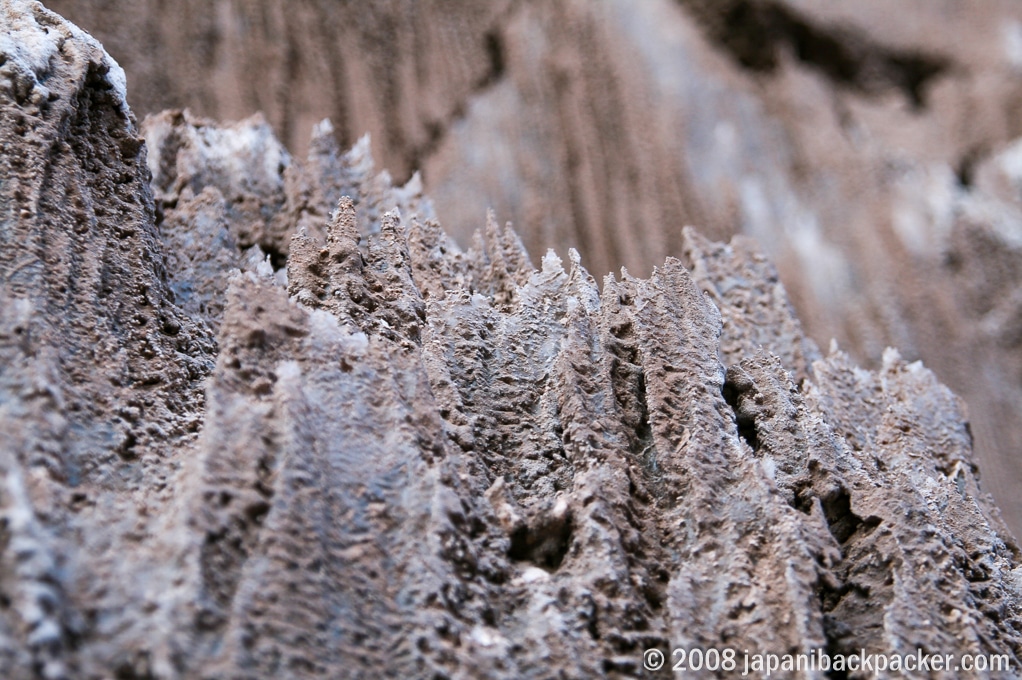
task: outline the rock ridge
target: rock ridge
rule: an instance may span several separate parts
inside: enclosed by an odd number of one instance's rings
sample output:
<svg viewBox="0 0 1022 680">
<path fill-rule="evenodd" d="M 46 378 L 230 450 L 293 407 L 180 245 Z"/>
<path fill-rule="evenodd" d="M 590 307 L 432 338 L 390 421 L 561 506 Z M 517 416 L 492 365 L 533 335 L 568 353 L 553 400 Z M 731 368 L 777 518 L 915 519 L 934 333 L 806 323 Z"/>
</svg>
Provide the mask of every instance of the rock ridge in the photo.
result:
<svg viewBox="0 0 1022 680">
<path fill-rule="evenodd" d="M 374 169 L 367 142 L 342 153 L 324 122 L 316 128 L 307 160 L 291 158 L 259 117 L 226 126 L 174 110 L 135 125 L 113 63 L 98 44 L 37 3 L 0 0 L 9 31 L 0 97 L 0 596 L 0 672 L 10 678 L 448 677 L 452 678 L 643 677 L 642 650 L 705 647 L 784 653 L 891 653 L 1006 654 L 1014 670 L 1022 660 L 1020 551 L 980 483 L 963 404 L 925 368 L 888 350 L 878 371 L 862 370 L 835 346 L 825 356 L 803 333 L 774 268 L 742 238 L 722 245 L 685 229 L 681 259 L 669 258 L 647 278 L 609 275 L 600 288 L 573 250 L 567 267 L 550 251 L 536 270 L 514 230 L 491 217 L 464 251 L 440 227 L 416 177 L 401 187 Z"/>
</svg>

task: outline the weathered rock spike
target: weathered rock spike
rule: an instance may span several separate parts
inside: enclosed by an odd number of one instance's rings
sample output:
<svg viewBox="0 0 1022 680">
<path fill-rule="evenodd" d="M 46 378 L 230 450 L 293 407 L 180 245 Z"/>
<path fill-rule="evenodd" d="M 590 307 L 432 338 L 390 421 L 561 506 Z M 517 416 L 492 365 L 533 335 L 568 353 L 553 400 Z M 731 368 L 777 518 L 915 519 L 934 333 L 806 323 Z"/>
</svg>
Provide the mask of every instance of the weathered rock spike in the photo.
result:
<svg viewBox="0 0 1022 680">
<path fill-rule="evenodd" d="M 442 299 L 448 290 L 469 290 L 472 286 L 471 279 L 472 263 L 470 254 L 462 251 L 434 220 L 421 221 L 413 218 L 408 237 L 408 246 L 411 259 L 412 276 L 423 298 Z"/>
<path fill-rule="evenodd" d="M 208 187 L 214 187 L 224 196 L 231 197 L 229 225 L 232 235 L 243 248 L 258 244 L 265 252 L 286 255 L 290 234 L 286 205 L 285 172 L 292 163 L 291 157 L 275 137 L 271 127 L 261 113 L 230 125 L 221 125 L 185 111 L 166 111 L 145 119 L 141 127 L 148 149 L 148 163 L 162 208 L 184 212 L 188 210 L 188 202 Z"/>
<path fill-rule="evenodd" d="M 353 186 L 360 187 L 368 183 L 371 179 L 375 169 L 375 165 L 371 149 L 371 135 L 367 133 L 360 137 L 349 151 L 343 155 L 343 164 L 349 176 Z"/>
<path fill-rule="evenodd" d="M 722 358 L 728 366 L 734 365 L 763 347 L 780 357 L 786 368 L 795 374 L 797 382 L 812 375 L 812 362 L 821 356 L 814 342 L 804 334 L 774 267 L 756 250 L 752 243 L 740 236 L 735 236 L 730 244 L 714 243 L 689 226 L 683 229 L 683 249 L 685 261 L 698 285 L 707 293 L 720 310 L 725 321 L 721 347 Z"/>
<path fill-rule="evenodd" d="M 324 118 L 311 129 L 308 157 L 311 162 L 314 158 L 321 163 L 333 165 L 339 161 L 341 150 L 334 135 L 334 128 L 329 118 Z"/>
<path fill-rule="evenodd" d="M 343 196 L 339 200 L 335 209 L 331 216 L 327 232 L 327 244 L 350 250 L 357 247 L 361 241 L 361 235 L 358 227 L 357 216 L 353 199 L 348 196 Z"/>
<path fill-rule="evenodd" d="M 568 287 L 578 298 L 587 314 L 594 315 L 599 312 L 600 304 L 600 293 L 596 281 L 581 263 L 581 257 L 576 249 L 569 249 L 570 268 L 568 278 Z"/>
<path fill-rule="evenodd" d="M 393 192 L 395 207 L 408 217 L 423 220 L 436 220 L 436 213 L 432 202 L 424 193 L 424 188 L 420 172 L 416 171 L 403 186 L 395 188 Z"/>
<path fill-rule="evenodd" d="M 515 250 L 508 250 L 506 236 L 497 222 L 494 211 L 488 210 L 485 228 L 476 231 L 473 235 L 473 246 L 469 252 L 469 258 L 473 264 L 474 278 L 473 285 L 478 289 L 494 295 L 499 305 L 512 305 L 516 299 L 517 289 L 525 284 L 534 271 L 530 264 L 518 258 Z"/>
<path fill-rule="evenodd" d="M 400 208 L 395 208 L 384 214 L 381 220 L 381 234 L 389 241 L 404 241 L 407 236 L 407 228 L 402 219 Z"/>
<path fill-rule="evenodd" d="M 504 260 L 508 263 L 508 270 L 521 276 L 530 273 L 535 269 L 521 239 L 510 222 L 505 222 L 498 232 L 498 239 Z"/>
</svg>

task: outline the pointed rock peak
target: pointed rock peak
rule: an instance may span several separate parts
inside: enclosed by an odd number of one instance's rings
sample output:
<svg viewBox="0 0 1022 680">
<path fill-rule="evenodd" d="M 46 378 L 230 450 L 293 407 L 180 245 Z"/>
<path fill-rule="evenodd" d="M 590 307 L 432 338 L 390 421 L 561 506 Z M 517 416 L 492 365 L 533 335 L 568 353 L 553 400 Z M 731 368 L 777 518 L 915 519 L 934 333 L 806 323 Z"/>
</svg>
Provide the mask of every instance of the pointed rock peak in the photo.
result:
<svg viewBox="0 0 1022 680">
<path fill-rule="evenodd" d="M 394 209 L 386 212 L 383 216 L 381 222 L 381 232 L 388 234 L 398 234 L 403 232 L 403 224 L 399 208 Z"/>
<path fill-rule="evenodd" d="M 697 291 L 701 300 L 704 296 L 702 290 L 696 286 L 689 269 L 678 259 L 674 257 L 667 257 L 663 265 L 659 268 L 655 268 L 649 280 L 650 284 L 656 285 L 663 281 L 670 281 L 679 283 L 683 287 L 692 291 Z"/>
<path fill-rule="evenodd" d="M 896 348 L 890 347 L 886 347 L 882 354 L 882 362 L 883 370 L 888 371 L 893 370 L 903 363 L 902 357 L 900 353 Z"/>
<path fill-rule="evenodd" d="M 356 157 L 372 159 L 371 144 L 371 137 L 370 133 L 365 133 L 357 140 L 350 150 L 349 153 Z"/>
<path fill-rule="evenodd" d="M 483 231 L 483 240 L 488 258 L 494 262 L 503 261 L 508 272 L 512 274 L 519 283 L 523 283 L 535 270 L 522 241 L 509 223 L 502 225 L 497 221 L 495 212 L 490 208 L 487 212 L 485 227 Z"/>
<path fill-rule="evenodd" d="M 542 259 L 542 273 L 546 275 L 551 275 L 556 276 L 564 274 L 563 263 L 560 257 L 555 252 L 553 249 L 548 249 L 547 252 Z"/>
<path fill-rule="evenodd" d="M 487 245 L 491 249 L 495 249 L 497 244 L 501 241 L 499 233 L 500 229 L 499 224 L 497 223 L 495 211 L 491 208 L 486 211 L 485 225 L 483 231 L 483 236 Z"/>
<path fill-rule="evenodd" d="M 387 247 L 391 247 L 395 246 L 402 250 L 407 250 L 408 245 L 409 231 L 408 225 L 402 219 L 401 212 L 397 207 L 384 214 L 381 220 L 380 239 Z"/>
<path fill-rule="evenodd" d="M 563 268 L 562 259 L 550 248 L 542 260 L 542 271 L 532 271 L 525 284 L 518 284 L 520 294 L 527 298 L 540 299 L 551 296 L 559 298 L 563 295 L 563 288 L 567 280 L 567 276 Z"/>
<path fill-rule="evenodd" d="M 172 203 L 187 186 L 196 196 L 205 186 L 215 186 L 225 197 L 257 196 L 268 205 L 278 206 L 284 199 L 284 170 L 292 164 L 291 156 L 276 137 L 265 117 L 259 113 L 231 124 L 222 124 L 196 116 L 187 110 L 167 112 L 145 118 L 142 128 L 148 150 L 147 162 L 153 177 L 152 182 L 162 200 Z"/>
<path fill-rule="evenodd" d="M 513 228 L 510 222 L 506 222 L 501 230 L 501 243 L 505 257 L 514 266 L 515 270 L 521 273 L 526 274 L 530 273 L 535 270 L 528 253 L 518 234 Z"/>
<path fill-rule="evenodd" d="M 630 281 L 626 270 L 622 267 L 622 278 L 619 282 L 612 273 L 607 275 L 604 280 L 603 293 L 601 299 L 604 311 L 610 311 L 632 303 L 634 288 L 633 281 Z"/>
<path fill-rule="evenodd" d="M 361 137 L 344 156 L 344 162 L 349 171 L 359 177 L 366 179 L 371 176 L 374 168 L 374 161 L 371 149 L 371 144 L 370 135 L 367 133 Z"/>
<path fill-rule="evenodd" d="M 0 4 L 3 27 L 0 37 L 0 53 L 4 58 L 3 71 L 0 75 L 0 92 L 4 98 L 12 96 L 17 104 L 38 110 L 49 101 L 51 93 L 46 84 L 51 74 L 52 64 L 73 55 L 81 55 L 72 68 L 97 74 L 110 85 L 116 106 L 125 120 L 130 122 L 131 116 L 127 102 L 125 73 L 121 67 L 92 36 L 57 14 L 46 9 L 40 3 L 27 0 L 8 0 Z M 81 73 L 77 80 L 82 81 L 85 74 Z"/>
<path fill-rule="evenodd" d="M 454 241 L 450 239 L 439 223 L 432 219 L 418 219 L 413 216 L 408 231 L 409 242 L 414 241 L 430 249 L 437 249 L 436 256 L 441 256 L 448 253 L 455 254 L 461 254 L 462 250 Z"/>
<path fill-rule="evenodd" d="M 335 244 L 345 242 L 352 242 L 357 245 L 361 239 L 357 224 L 357 217 L 353 201 L 350 196 L 345 196 L 340 199 L 329 223 L 327 231 L 327 244 Z"/>
<path fill-rule="evenodd" d="M 313 140 L 325 137 L 333 138 L 334 128 L 329 118 L 324 118 L 312 128 L 312 138 Z"/>
<path fill-rule="evenodd" d="M 707 237 L 691 226 L 685 226 L 683 230 L 682 263 L 691 270 L 707 267 L 709 263 L 725 263 L 731 261 L 738 255 L 755 259 L 757 254 L 754 243 L 739 234 L 732 237 L 729 243 L 715 241 Z"/>
<path fill-rule="evenodd" d="M 572 248 L 569 251 L 569 259 L 571 264 L 568 276 L 568 285 L 570 290 L 579 298 L 588 314 L 594 314 L 599 310 L 600 302 L 600 296 L 596 281 L 582 265 L 580 255 L 576 249 Z"/>
<path fill-rule="evenodd" d="M 704 256 L 713 249 L 714 242 L 703 235 L 694 227 L 687 225 L 682 229 L 682 252 L 691 264 Z"/>
<path fill-rule="evenodd" d="M 388 169 L 384 169 L 376 176 L 375 180 L 378 188 L 384 190 L 393 188 L 393 179 Z"/>
<path fill-rule="evenodd" d="M 406 196 L 412 197 L 421 198 L 423 191 L 423 184 L 420 172 L 416 170 L 409 179 L 402 187 L 403 192 L 405 192 Z"/>
<path fill-rule="evenodd" d="M 480 255 L 485 257 L 487 256 L 486 249 L 486 243 L 483 231 L 479 229 L 475 229 L 472 233 L 471 240 L 471 244 L 470 248 L 472 249 Z"/>
<path fill-rule="evenodd" d="M 572 270 L 574 270 L 581 267 L 581 257 L 577 250 L 573 247 L 569 249 L 569 261 L 570 261 Z"/>
<path fill-rule="evenodd" d="M 598 288 L 595 279 L 581 263 L 581 257 L 578 251 L 574 248 L 569 248 L 569 254 L 570 267 L 569 270 L 569 279 L 575 287 L 583 286 L 587 288 Z"/>
<path fill-rule="evenodd" d="M 910 362 L 905 359 L 897 348 L 890 347 L 886 347 L 882 354 L 882 365 L 881 372 L 888 375 L 894 375 L 900 373 L 907 373 L 932 382 L 935 388 L 942 388 L 934 375 L 925 366 L 922 361 L 918 360 Z"/>
<path fill-rule="evenodd" d="M 663 271 L 673 273 L 682 273 L 686 276 L 689 276 L 689 271 L 679 259 L 674 257 L 669 256 L 665 260 Z"/>
<path fill-rule="evenodd" d="M 311 133 L 308 157 L 311 161 L 320 158 L 333 158 L 340 155 L 340 148 L 334 135 L 334 128 L 329 118 L 325 118 L 314 126 Z"/>
</svg>

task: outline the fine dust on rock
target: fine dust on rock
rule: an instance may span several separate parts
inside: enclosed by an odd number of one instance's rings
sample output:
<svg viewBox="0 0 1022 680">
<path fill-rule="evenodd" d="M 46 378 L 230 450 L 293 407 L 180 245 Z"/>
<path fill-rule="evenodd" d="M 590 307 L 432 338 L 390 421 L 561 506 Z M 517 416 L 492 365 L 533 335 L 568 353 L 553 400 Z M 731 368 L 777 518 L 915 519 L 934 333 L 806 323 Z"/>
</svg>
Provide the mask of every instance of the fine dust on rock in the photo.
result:
<svg viewBox="0 0 1022 680">
<path fill-rule="evenodd" d="M 365 143 L 342 154 L 325 123 L 317 127 L 305 162 L 290 157 L 259 118 L 225 126 L 177 110 L 149 118 L 138 128 L 119 90 L 116 67 L 98 45 L 35 2 L 0 0 L 8 37 L 0 93 L 0 433 L 0 667 L 7 678 L 440 677 L 460 678 L 641 677 L 643 649 L 706 646 L 784 652 L 904 652 L 919 647 L 951 654 L 997 653 L 1021 663 L 1019 550 L 978 481 L 963 404 L 926 369 L 889 351 L 878 371 L 860 369 L 839 350 L 823 356 L 805 336 L 771 265 L 742 239 L 726 245 L 683 233 L 685 262 L 669 259 L 647 278 L 609 276 L 600 290 L 573 250 L 567 270 L 551 251 L 536 270 L 514 231 L 492 220 L 465 251 L 440 228 L 416 178 L 399 187 L 374 169 Z"/>
</svg>

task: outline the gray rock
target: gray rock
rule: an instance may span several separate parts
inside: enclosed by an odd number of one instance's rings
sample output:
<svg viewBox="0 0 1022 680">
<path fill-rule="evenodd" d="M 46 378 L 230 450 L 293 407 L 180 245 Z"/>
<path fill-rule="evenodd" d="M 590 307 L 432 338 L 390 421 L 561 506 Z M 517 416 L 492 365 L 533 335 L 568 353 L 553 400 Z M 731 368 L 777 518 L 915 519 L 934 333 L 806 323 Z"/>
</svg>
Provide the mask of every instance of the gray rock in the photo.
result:
<svg viewBox="0 0 1022 680">
<path fill-rule="evenodd" d="M 879 371 L 862 370 L 836 349 L 824 358 L 806 337 L 770 264 L 741 239 L 725 246 L 686 232 L 686 265 L 670 258 L 647 279 L 610 276 L 600 290 L 573 250 L 567 272 L 553 252 L 535 270 L 515 232 L 492 221 L 464 251 L 437 226 L 416 182 L 395 188 L 386 175 L 375 176 L 363 150 L 340 154 L 317 136 L 308 161 L 264 163 L 287 155 L 258 121 L 226 126 L 173 112 L 149 120 L 147 151 L 119 86 L 118 69 L 99 45 L 36 3 L 0 0 L 13 86 L 0 92 L 0 666 L 5 678 L 368 677 L 642 677 L 643 650 L 698 647 L 769 652 L 1004 654 L 1012 668 L 988 677 L 1013 677 L 1021 659 L 1019 551 L 979 483 L 963 404 L 926 369 L 889 351 Z"/>
</svg>

